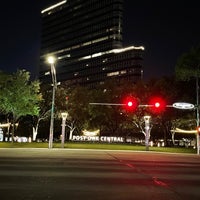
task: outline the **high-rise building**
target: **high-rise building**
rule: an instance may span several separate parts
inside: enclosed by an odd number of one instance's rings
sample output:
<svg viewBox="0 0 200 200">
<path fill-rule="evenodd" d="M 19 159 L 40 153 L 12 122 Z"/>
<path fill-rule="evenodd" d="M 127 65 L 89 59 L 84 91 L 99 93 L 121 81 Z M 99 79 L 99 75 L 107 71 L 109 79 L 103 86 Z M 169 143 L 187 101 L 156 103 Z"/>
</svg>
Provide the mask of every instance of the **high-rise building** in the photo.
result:
<svg viewBox="0 0 200 200">
<path fill-rule="evenodd" d="M 98 83 L 104 83 L 105 80 L 113 78 L 120 80 L 124 79 L 134 83 L 142 78 L 142 64 L 144 48 L 142 46 L 138 47 L 133 46 L 123 47 L 122 39 L 123 5 L 123 0 L 66 0 L 57 2 L 41 11 L 42 21 L 41 47 L 40 58 L 40 79 L 45 82 L 51 77 L 44 76 L 47 71 L 49 71 L 49 65 L 46 61 L 48 56 L 53 56 L 57 58 L 56 69 L 57 77 L 58 81 L 65 81 L 70 85 L 82 85 L 93 86 Z"/>
</svg>

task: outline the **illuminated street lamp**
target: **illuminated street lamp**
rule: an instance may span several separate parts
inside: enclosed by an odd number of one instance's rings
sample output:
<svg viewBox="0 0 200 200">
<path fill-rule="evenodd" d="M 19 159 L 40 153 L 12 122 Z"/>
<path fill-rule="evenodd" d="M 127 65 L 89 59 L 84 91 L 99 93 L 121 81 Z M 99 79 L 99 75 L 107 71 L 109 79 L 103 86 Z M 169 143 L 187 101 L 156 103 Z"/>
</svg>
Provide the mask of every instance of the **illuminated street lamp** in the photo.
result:
<svg viewBox="0 0 200 200">
<path fill-rule="evenodd" d="M 54 125 L 54 114 L 55 98 L 55 92 L 57 88 L 56 70 L 55 69 L 55 58 L 51 56 L 49 57 L 48 58 L 48 62 L 51 66 L 52 83 L 53 84 L 52 99 L 51 115 L 50 126 L 49 141 L 49 148 L 52 148 L 53 146 L 53 141 Z"/>
<path fill-rule="evenodd" d="M 150 133 L 150 120 L 151 116 L 144 116 L 145 128 L 145 141 L 146 151 L 150 150 L 149 149 L 149 145 Z"/>
<path fill-rule="evenodd" d="M 61 138 L 62 136 L 61 143 L 62 148 L 64 148 L 65 135 L 65 131 L 66 121 L 68 114 L 67 112 L 63 112 L 62 114 L 61 112 L 62 120 L 62 134 Z"/>
</svg>

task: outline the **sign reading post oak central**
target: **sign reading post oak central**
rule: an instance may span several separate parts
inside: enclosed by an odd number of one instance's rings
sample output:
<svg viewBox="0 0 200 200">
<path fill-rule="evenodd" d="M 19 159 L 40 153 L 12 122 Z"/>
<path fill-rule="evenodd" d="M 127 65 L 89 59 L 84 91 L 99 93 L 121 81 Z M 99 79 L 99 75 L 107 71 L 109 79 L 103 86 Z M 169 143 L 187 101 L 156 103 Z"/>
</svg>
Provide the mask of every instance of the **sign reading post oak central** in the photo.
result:
<svg viewBox="0 0 200 200">
<path fill-rule="evenodd" d="M 91 141 L 106 142 L 124 142 L 124 138 L 122 137 L 117 137 L 101 136 L 83 136 L 85 135 L 81 136 L 75 136 L 75 135 L 72 137 L 72 141 Z"/>
</svg>

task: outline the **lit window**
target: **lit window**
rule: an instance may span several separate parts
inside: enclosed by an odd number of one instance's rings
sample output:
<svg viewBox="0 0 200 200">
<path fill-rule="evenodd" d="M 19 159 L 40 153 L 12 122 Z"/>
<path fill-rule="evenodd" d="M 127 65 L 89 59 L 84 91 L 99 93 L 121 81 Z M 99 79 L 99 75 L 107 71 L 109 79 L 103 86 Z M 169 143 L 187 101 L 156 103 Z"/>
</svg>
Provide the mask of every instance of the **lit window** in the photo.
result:
<svg viewBox="0 0 200 200">
<path fill-rule="evenodd" d="M 122 70 L 121 72 L 120 70 L 120 74 L 126 74 L 126 70 Z"/>
<path fill-rule="evenodd" d="M 115 71 L 117 72 L 111 72 L 106 75 L 108 76 L 115 76 L 119 75 L 119 71 Z"/>
</svg>

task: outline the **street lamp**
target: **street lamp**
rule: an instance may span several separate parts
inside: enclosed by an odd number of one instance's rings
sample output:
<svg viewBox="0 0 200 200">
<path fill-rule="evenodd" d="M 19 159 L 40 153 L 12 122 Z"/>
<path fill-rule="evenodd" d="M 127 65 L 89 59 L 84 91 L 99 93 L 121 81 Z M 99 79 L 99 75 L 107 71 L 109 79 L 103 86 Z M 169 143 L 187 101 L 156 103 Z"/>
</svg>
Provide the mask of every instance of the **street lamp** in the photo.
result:
<svg viewBox="0 0 200 200">
<path fill-rule="evenodd" d="M 149 145 L 150 131 L 150 120 L 151 116 L 144 116 L 145 126 L 145 141 L 146 151 L 150 150 L 149 149 Z"/>
<path fill-rule="evenodd" d="M 62 114 L 61 112 L 62 120 L 62 134 L 61 145 L 63 149 L 64 147 L 65 135 L 65 131 L 66 121 L 68 114 L 67 112 L 63 112 Z"/>
<path fill-rule="evenodd" d="M 53 146 L 53 141 L 54 125 L 54 114 L 55 98 L 55 92 L 57 88 L 56 70 L 55 69 L 55 58 L 51 56 L 47 58 L 48 62 L 51 66 L 52 83 L 53 87 L 52 96 L 52 100 L 51 115 L 50 126 L 49 141 L 49 148 L 52 148 Z"/>
</svg>

